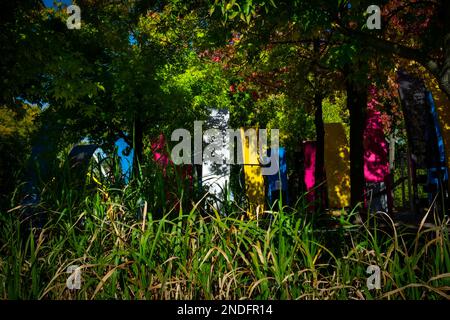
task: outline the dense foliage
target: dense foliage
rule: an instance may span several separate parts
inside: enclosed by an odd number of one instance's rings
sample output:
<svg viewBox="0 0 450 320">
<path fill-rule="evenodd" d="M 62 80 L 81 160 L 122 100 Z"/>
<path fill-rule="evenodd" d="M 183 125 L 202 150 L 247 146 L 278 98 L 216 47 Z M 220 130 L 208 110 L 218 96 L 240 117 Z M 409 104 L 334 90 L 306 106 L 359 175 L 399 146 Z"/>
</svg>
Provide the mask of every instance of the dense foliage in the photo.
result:
<svg viewBox="0 0 450 320">
<path fill-rule="evenodd" d="M 388 217 L 380 224 L 369 219 L 356 227 L 353 219 L 364 210 L 363 133 L 368 105 L 381 112 L 385 136 L 396 140 L 400 151 L 406 153 L 406 133 L 396 85 L 396 69 L 401 67 L 426 73 L 440 91 L 450 99 L 450 2 L 445 0 L 379 1 L 382 29 L 367 29 L 369 1 L 323 0 L 312 1 L 232 0 L 213 1 L 73 0 L 81 9 L 81 29 L 66 28 L 69 15 L 62 4 L 47 7 L 39 0 L 2 2 L 0 13 L 0 234 L 0 298 L 152 298 L 270 298 L 293 299 L 449 298 L 449 255 L 448 218 L 430 207 L 429 218 L 436 213 L 433 228 L 397 229 Z M 299 172 L 298 151 L 304 140 L 317 140 L 316 189 L 317 199 L 324 197 L 324 123 L 343 122 L 350 146 L 351 209 L 337 217 L 327 214 L 319 202 L 313 215 L 306 201 L 302 181 L 293 190 L 295 197 L 287 208 L 283 203 L 267 210 L 267 215 L 259 220 L 248 220 L 240 168 L 233 167 L 235 199 L 225 198 L 222 212 L 204 205 L 203 196 L 186 176 L 186 169 L 171 165 L 163 169 L 154 160 L 151 144 L 162 134 L 168 138 L 176 127 L 192 130 L 194 120 L 206 120 L 212 108 L 230 110 L 230 127 L 279 128 L 281 145 L 287 148 L 290 181 Z M 75 143 L 94 142 L 111 156 L 116 139 L 122 138 L 134 152 L 132 180 L 125 184 L 112 158 L 112 178 L 99 181 L 94 163 L 81 187 L 72 183 L 66 154 Z M 24 183 L 28 178 L 32 146 L 44 136 L 53 154 L 49 176 L 39 181 L 40 212 L 46 212 L 47 224 L 36 230 L 20 221 Z M 365 289 L 366 266 L 377 263 L 383 270 L 383 290 L 374 292 Z M 83 289 L 73 292 L 65 288 L 66 267 L 75 264 L 83 266 Z"/>
</svg>

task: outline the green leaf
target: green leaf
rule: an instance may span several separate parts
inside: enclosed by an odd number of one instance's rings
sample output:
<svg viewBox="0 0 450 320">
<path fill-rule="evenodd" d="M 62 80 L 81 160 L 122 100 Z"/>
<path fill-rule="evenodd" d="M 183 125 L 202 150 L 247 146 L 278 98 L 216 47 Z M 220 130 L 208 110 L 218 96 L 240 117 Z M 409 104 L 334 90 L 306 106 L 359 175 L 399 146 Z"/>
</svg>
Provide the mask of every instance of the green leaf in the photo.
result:
<svg viewBox="0 0 450 320">
<path fill-rule="evenodd" d="M 251 1 L 252 0 L 248 1 L 244 4 L 243 9 L 243 13 L 246 15 L 248 15 L 250 10 Z"/>
<path fill-rule="evenodd" d="M 250 14 L 245 16 L 246 22 L 248 24 L 250 24 L 251 15 Z"/>
<path fill-rule="evenodd" d="M 103 85 L 101 85 L 98 81 L 96 84 L 96 87 L 100 90 L 104 92 L 106 91 Z"/>
<path fill-rule="evenodd" d="M 238 11 L 234 11 L 234 12 L 230 14 L 229 19 L 232 20 L 240 13 Z"/>
</svg>

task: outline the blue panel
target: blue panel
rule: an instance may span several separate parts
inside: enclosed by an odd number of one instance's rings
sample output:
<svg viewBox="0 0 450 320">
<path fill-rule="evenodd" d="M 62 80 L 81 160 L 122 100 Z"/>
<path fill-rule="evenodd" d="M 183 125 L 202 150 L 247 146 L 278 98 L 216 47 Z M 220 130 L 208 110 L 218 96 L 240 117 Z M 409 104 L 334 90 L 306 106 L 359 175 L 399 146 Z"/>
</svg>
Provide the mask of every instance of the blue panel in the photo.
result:
<svg viewBox="0 0 450 320">
<path fill-rule="evenodd" d="M 50 128 L 48 125 L 44 125 L 41 129 L 33 144 L 31 152 L 31 156 L 27 165 L 27 169 L 26 173 L 27 177 L 27 183 L 24 190 L 26 194 L 33 194 L 37 192 L 37 187 L 40 181 L 46 182 L 50 177 L 50 172 L 52 163 L 56 157 L 56 146 L 50 136 L 49 132 Z"/>
<path fill-rule="evenodd" d="M 23 198 L 21 202 L 23 208 L 21 211 L 21 218 L 35 227 L 42 228 L 46 221 L 44 211 L 38 207 L 40 201 L 40 192 L 39 187 L 41 184 L 40 182 L 46 183 L 51 177 L 51 172 L 57 154 L 56 145 L 50 135 L 50 131 L 51 127 L 46 123 L 40 130 L 33 142 L 30 159 L 27 164 L 26 171 L 26 182 L 22 190 L 23 194 Z"/>
<path fill-rule="evenodd" d="M 282 191 L 282 197 L 284 204 L 289 204 L 288 193 L 288 186 L 287 171 L 286 152 L 284 147 L 279 147 L 278 151 L 279 155 L 279 170 L 277 174 L 267 176 L 268 192 L 268 200 L 271 205 L 279 198 L 274 193 Z M 271 154 L 271 148 L 268 151 L 269 158 Z"/>
<path fill-rule="evenodd" d="M 445 148 L 444 143 L 441 132 L 434 102 L 431 92 L 426 92 L 427 101 L 430 107 L 430 112 L 432 116 L 434 126 L 437 140 L 439 157 L 438 158 L 439 162 L 438 166 L 428 169 L 428 185 L 434 187 L 432 192 L 430 192 L 428 197 L 430 202 L 434 200 L 435 191 L 440 190 L 440 185 L 439 180 L 443 185 L 447 184 L 443 182 L 448 180 L 448 171 L 445 165 Z"/>
<path fill-rule="evenodd" d="M 119 138 L 115 143 L 116 148 L 117 146 L 117 153 L 120 160 L 121 169 L 122 171 L 122 176 L 124 180 L 125 183 L 129 183 L 128 182 L 131 176 L 133 165 L 133 159 L 134 151 L 126 142 L 123 138 Z"/>
<path fill-rule="evenodd" d="M 444 143 L 441 132 L 435 107 L 434 101 L 431 92 L 427 91 L 426 93 L 428 102 L 430 107 L 430 110 L 432 117 L 435 129 L 438 145 L 439 157 L 439 161 L 441 165 L 441 166 L 445 166 L 445 154 Z"/>
<path fill-rule="evenodd" d="M 69 158 L 71 166 L 71 169 L 79 167 L 83 168 L 84 170 L 83 165 L 86 169 L 89 164 L 89 162 L 98 146 L 94 144 L 89 144 L 91 145 L 77 145 L 72 148 L 69 154 Z M 86 172 L 83 172 L 83 177 L 85 173 Z"/>
</svg>

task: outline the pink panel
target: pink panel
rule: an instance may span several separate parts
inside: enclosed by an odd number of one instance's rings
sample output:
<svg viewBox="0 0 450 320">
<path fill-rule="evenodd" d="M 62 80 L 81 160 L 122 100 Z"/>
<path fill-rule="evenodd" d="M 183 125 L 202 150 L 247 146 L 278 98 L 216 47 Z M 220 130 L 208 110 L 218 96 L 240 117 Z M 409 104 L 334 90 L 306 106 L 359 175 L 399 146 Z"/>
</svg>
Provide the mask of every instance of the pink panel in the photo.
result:
<svg viewBox="0 0 450 320">
<path fill-rule="evenodd" d="M 365 180 L 368 182 L 383 182 L 389 173 L 388 150 L 388 145 L 384 135 L 380 112 L 376 110 L 376 105 L 380 103 L 373 97 L 368 104 L 366 126 L 364 133 L 364 168 Z"/>
<path fill-rule="evenodd" d="M 163 168 L 164 175 L 166 175 L 166 170 L 169 164 L 175 168 L 179 168 L 181 173 L 181 177 L 184 179 L 188 178 L 192 183 L 193 179 L 192 165 L 174 166 L 173 161 L 169 157 L 168 150 L 167 152 L 166 145 L 165 136 L 161 133 L 156 140 L 151 144 L 151 148 L 153 155 L 153 160 Z"/>
<path fill-rule="evenodd" d="M 165 138 L 163 134 L 160 134 L 156 141 L 152 143 L 151 148 L 153 155 L 154 161 L 161 165 L 163 167 L 164 173 L 169 163 L 169 158 L 167 152 L 165 148 L 166 148 Z"/>
<path fill-rule="evenodd" d="M 303 141 L 304 159 L 304 182 L 306 186 L 307 192 L 314 188 L 315 182 L 315 173 L 316 151 L 316 141 Z M 314 196 L 313 192 L 307 194 L 307 201 L 314 201 Z"/>
</svg>

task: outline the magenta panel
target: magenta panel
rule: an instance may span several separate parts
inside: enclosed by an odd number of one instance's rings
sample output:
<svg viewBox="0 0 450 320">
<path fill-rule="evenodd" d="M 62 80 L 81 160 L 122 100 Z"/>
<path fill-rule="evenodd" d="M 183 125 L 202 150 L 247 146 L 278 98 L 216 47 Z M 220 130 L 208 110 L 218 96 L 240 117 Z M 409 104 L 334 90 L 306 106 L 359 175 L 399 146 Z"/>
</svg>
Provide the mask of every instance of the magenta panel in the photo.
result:
<svg viewBox="0 0 450 320">
<path fill-rule="evenodd" d="M 165 138 L 163 134 L 160 134 L 156 141 L 151 144 L 151 149 L 153 153 L 153 158 L 155 162 L 161 165 L 164 170 L 164 174 L 169 162 L 169 157 L 166 150 L 166 145 Z"/>
<path fill-rule="evenodd" d="M 315 173 L 316 151 L 316 141 L 303 141 L 304 159 L 304 181 L 307 191 L 309 191 L 314 188 L 315 182 Z M 314 201 L 314 196 L 313 192 L 307 194 L 307 201 Z"/>
<path fill-rule="evenodd" d="M 378 102 L 376 99 L 372 99 L 368 104 L 366 126 L 364 133 L 364 173 L 366 182 L 383 182 L 389 173 L 388 148 L 388 144 L 385 138 L 381 118 L 381 113 L 374 108 Z"/>
</svg>

